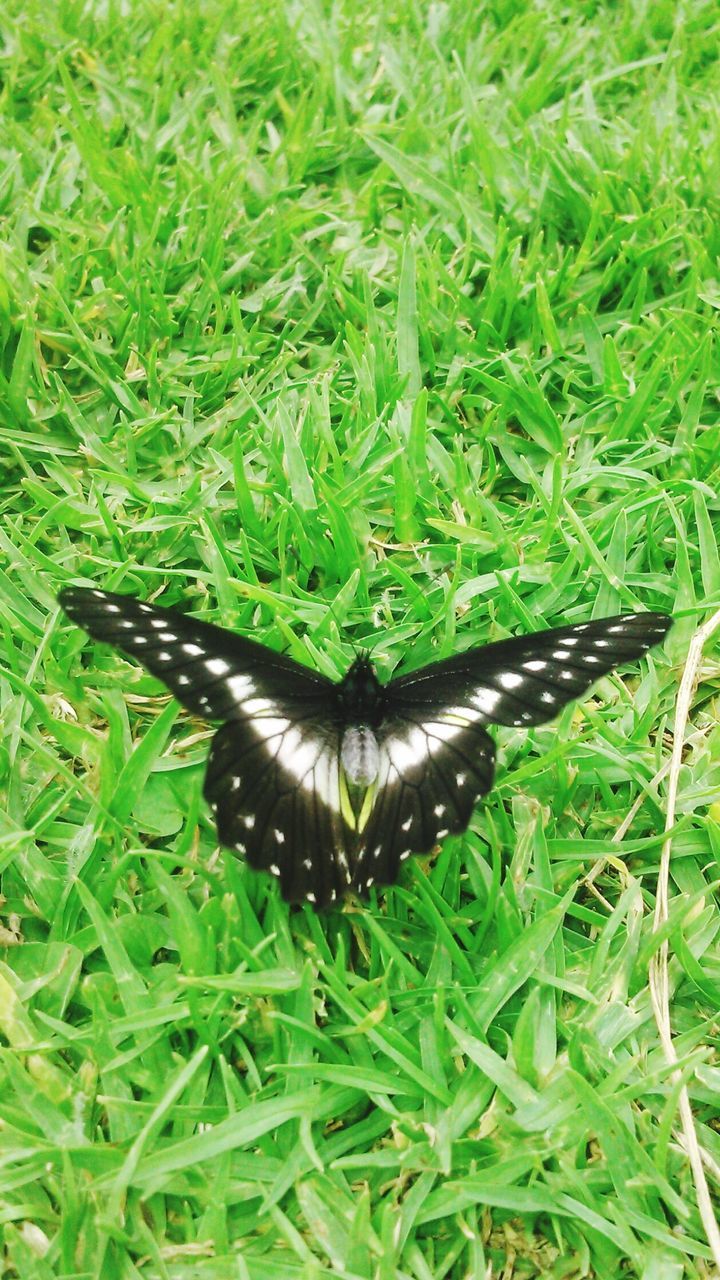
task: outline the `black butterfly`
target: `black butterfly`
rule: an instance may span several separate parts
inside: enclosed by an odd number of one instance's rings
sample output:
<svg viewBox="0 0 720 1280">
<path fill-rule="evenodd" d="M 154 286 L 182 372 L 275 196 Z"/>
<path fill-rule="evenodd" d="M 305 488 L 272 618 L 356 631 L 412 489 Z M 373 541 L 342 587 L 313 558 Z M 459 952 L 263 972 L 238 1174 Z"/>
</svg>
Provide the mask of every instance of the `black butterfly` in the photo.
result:
<svg viewBox="0 0 720 1280">
<path fill-rule="evenodd" d="M 342 680 L 337 683 L 260 644 L 176 611 L 100 590 L 69 587 L 58 598 L 67 614 L 97 639 L 118 646 L 162 680 L 185 707 L 205 719 L 224 722 L 212 741 L 203 791 L 215 815 L 220 843 L 245 854 L 251 866 L 278 875 L 283 898 L 324 906 L 349 889 L 363 896 L 373 883 L 392 884 L 405 857 L 429 852 L 441 839 L 467 829 L 476 800 L 492 787 L 495 745 L 483 726 L 490 724 L 529 726 L 547 721 L 617 664 L 636 658 L 663 639 L 673 620 L 660 613 L 630 614 L 536 633 L 469 650 L 380 685 L 368 657 L 358 657 Z"/>
</svg>

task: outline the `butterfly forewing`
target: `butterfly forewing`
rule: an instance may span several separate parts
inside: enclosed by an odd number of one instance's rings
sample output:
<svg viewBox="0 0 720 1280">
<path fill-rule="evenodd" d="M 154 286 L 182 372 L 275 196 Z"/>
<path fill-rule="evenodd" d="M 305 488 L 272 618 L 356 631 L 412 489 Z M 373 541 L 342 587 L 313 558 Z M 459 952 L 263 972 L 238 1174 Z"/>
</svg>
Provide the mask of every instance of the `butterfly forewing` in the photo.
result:
<svg viewBox="0 0 720 1280">
<path fill-rule="evenodd" d="M 82 588 L 69 588 L 60 593 L 60 603 L 70 617 L 96 639 L 112 644 L 140 662 L 150 673 L 162 680 L 185 707 L 206 719 L 241 720 L 260 715 L 273 716 L 282 705 L 289 709 L 299 702 L 316 701 L 320 707 L 334 683 L 281 654 L 220 627 L 199 621 L 172 608 L 153 606 L 129 596 Z"/>
<path fill-rule="evenodd" d="M 622 616 L 543 631 L 498 642 L 457 655 L 391 681 L 387 692 L 400 703 L 412 704 L 418 712 L 424 707 L 436 709 L 454 702 L 474 711 L 482 723 L 531 726 L 552 719 L 568 702 L 584 694 L 597 679 L 621 663 L 638 658 L 663 639 L 672 622 L 663 614 L 643 613 Z"/>
</svg>

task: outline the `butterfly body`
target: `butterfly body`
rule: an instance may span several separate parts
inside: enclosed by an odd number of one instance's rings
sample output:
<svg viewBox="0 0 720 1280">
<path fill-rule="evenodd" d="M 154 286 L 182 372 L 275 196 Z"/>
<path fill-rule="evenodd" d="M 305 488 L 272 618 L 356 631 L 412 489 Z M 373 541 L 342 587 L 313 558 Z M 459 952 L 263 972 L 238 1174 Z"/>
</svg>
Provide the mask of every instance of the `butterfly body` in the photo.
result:
<svg viewBox="0 0 720 1280">
<path fill-rule="evenodd" d="M 353 785 L 359 787 L 369 787 L 377 778 L 380 762 L 379 746 L 375 732 L 381 725 L 384 713 L 383 689 L 367 656 L 357 657 L 345 676 L 336 687 L 340 710 L 341 730 L 340 761 L 346 778 Z"/>
<path fill-rule="evenodd" d="M 484 727 L 489 724 L 528 726 L 545 722 L 617 664 L 636 658 L 663 638 L 672 620 L 658 613 L 633 614 L 548 630 L 475 648 L 382 683 L 367 656 L 359 656 L 337 683 L 258 643 L 179 612 L 92 588 L 69 588 L 59 598 L 66 612 L 95 638 L 116 645 L 161 679 L 187 709 L 207 719 L 222 722 L 211 743 L 204 788 L 222 844 L 244 854 L 251 866 L 277 875 L 284 898 L 326 906 L 349 889 L 363 896 L 372 884 L 393 883 L 404 858 L 431 851 L 446 835 L 466 830 L 478 798 L 491 788 L 494 770 L 494 742 Z"/>
<path fill-rule="evenodd" d="M 378 776 L 380 761 L 378 742 L 371 728 L 366 725 L 356 725 L 345 729 L 342 736 L 340 752 L 341 765 L 347 778 L 353 785 L 364 787 L 371 785 Z"/>
</svg>

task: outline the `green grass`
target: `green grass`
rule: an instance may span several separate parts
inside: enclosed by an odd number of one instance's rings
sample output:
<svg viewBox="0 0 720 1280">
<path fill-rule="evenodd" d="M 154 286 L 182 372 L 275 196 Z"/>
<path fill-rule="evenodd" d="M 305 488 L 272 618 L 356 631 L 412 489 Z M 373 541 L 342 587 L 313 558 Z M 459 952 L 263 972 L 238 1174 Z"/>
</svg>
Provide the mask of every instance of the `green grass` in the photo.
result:
<svg viewBox="0 0 720 1280">
<path fill-rule="evenodd" d="M 678 673 L 695 624 L 720 604 L 720 416 L 717 399 L 719 19 L 716 4 L 359 3 L 169 5 L 8 2 L 0 19 L 0 527 L 1 715 L 0 1216 L 6 1277 L 171 1280 L 436 1280 L 709 1277 L 713 1268 L 678 1127 L 678 1090 L 662 1052 L 647 987 L 666 783 Z M 382 673 L 515 632 L 647 606 L 678 615 L 667 646 L 537 731 L 500 730 L 498 782 L 464 837 L 405 867 L 399 884 L 368 903 L 321 915 L 283 905 L 274 884 L 217 847 L 199 789 L 211 730 L 181 713 L 150 677 L 66 623 L 54 601 L 70 580 L 153 596 L 254 635 L 331 674 L 345 671 L 354 645 L 369 647 Z M 673 1028 L 714 1195 L 718 1193 L 720 776 L 716 653 L 708 652 L 683 763 L 673 847 L 669 937 Z M 624 840 L 612 838 L 637 798 L 639 806 Z"/>
</svg>

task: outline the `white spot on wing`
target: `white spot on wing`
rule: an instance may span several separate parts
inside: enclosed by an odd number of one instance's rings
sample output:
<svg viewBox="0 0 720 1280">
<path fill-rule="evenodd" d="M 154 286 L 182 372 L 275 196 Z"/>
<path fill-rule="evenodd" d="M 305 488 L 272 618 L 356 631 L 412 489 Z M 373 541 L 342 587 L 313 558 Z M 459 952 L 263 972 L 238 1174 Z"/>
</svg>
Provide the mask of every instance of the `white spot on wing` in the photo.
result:
<svg viewBox="0 0 720 1280">
<path fill-rule="evenodd" d="M 189 656 L 203 656 L 204 651 L 201 647 L 193 643 L 184 643 L 181 647 L 183 652 Z"/>
<path fill-rule="evenodd" d="M 541 701 L 548 704 L 554 704 L 556 700 L 556 696 L 551 692 L 546 690 L 541 693 Z"/>
<path fill-rule="evenodd" d="M 205 666 L 207 671 L 211 674 L 219 676 L 227 674 L 230 670 L 230 664 L 222 658 L 215 657 L 206 661 Z"/>
<path fill-rule="evenodd" d="M 235 685 L 238 680 L 246 681 L 247 677 L 233 677 L 227 681 L 233 694 L 239 701 L 243 701 L 243 708 L 249 715 L 255 715 L 261 712 L 267 712 L 275 709 L 273 704 L 269 699 L 261 697 L 254 698 L 244 701 L 246 694 L 242 692 L 236 693 Z M 254 691 L 254 686 L 247 691 L 250 692 Z"/>
<path fill-rule="evenodd" d="M 523 683 L 523 678 L 519 673 L 508 671 L 500 674 L 499 678 L 499 682 L 503 689 L 508 690 L 512 690 L 520 687 Z"/>
<path fill-rule="evenodd" d="M 276 755 L 279 765 L 306 790 L 315 794 L 325 806 L 336 812 L 340 810 L 338 758 L 334 750 L 330 750 L 320 738 L 303 737 L 299 729 L 284 721 L 287 730 L 279 743 Z M 252 727 L 262 733 L 262 726 L 269 721 L 262 719 L 252 722 Z"/>
<path fill-rule="evenodd" d="M 227 686 L 233 698 L 238 702 L 242 702 L 252 694 L 255 690 L 255 686 L 252 680 L 248 676 L 238 675 L 234 675 L 228 679 Z"/>
<path fill-rule="evenodd" d="M 268 739 L 283 734 L 286 730 L 290 728 L 291 722 L 285 718 L 279 717 L 268 717 L 259 717 L 251 722 L 252 729 L 264 739 Z M 282 761 L 282 746 L 280 751 L 281 763 Z"/>
<path fill-rule="evenodd" d="M 247 829 L 252 829 L 255 824 L 255 815 L 245 815 L 242 820 Z"/>
<path fill-rule="evenodd" d="M 446 805 L 442 804 L 439 804 L 434 807 L 434 814 L 439 817 L 445 813 L 446 809 Z"/>
<path fill-rule="evenodd" d="M 413 820 L 412 815 L 405 821 L 401 825 L 402 831 L 408 831 L 412 824 Z"/>
<path fill-rule="evenodd" d="M 306 776 L 312 780 L 312 787 L 320 799 L 328 808 L 336 812 L 340 810 L 339 779 L 339 769 L 336 757 L 327 750 L 321 750 L 318 755 L 316 765 L 311 774 Z M 307 787 L 307 778 L 303 785 Z"/>
<path fill-rule="evenodd" d="M 528 671 L 535 672 L 539 672 L 545 670 L 547 666 L 547 662 L 543 660 L 532 660 L 523 664 L 523 668 Z"/>
<path fill-rule="evenodd" d="M 405 737 L 398 737 L 388 742 L 387 749 L 393 768 L 401 775 L 406 773 L 428 758 L 428 741 L 426 731 L 414 725 L 409 730 Z"/>
<path fill-rule="evenodd" d="M 311 741 L 303 742 L 299 730 L 295 730 L 293 737 L 297 736 L 299 740 L 296 748 L 290 750 L 287 738 L 282 742 L 279 754 L 279 761 L 288 772 L 300 782 L 302 783 L 318 762 L 319 752 L 316 744 Z"/>
<path fill-rule="evenodd" d="M 475 692 L 472 698 L 473 703 L 478 707 L 480 711 L 486 714 L 492 714 L 500 701 L 502 696 L 499 691 L 486 687 L 482 687 Z"/>
<path fill-rule="evenodd" d="M 442 742 L 450 741 L 460 733 L 468 725 L 449 724 L 443 721 L 433 721 L 428 723 L 424 726 L 428 735 L 437 740 L 438 739 Z M 437 742 L 430 741 L 427 745 L 431 751 L 437 750 Z"/>
<path fill-rule="evenodd" d="M 109 603 L 105 605 L 107 612 L 112 613 L 120 613 L 120 606 L 113 604 Z"/>
</svg>

